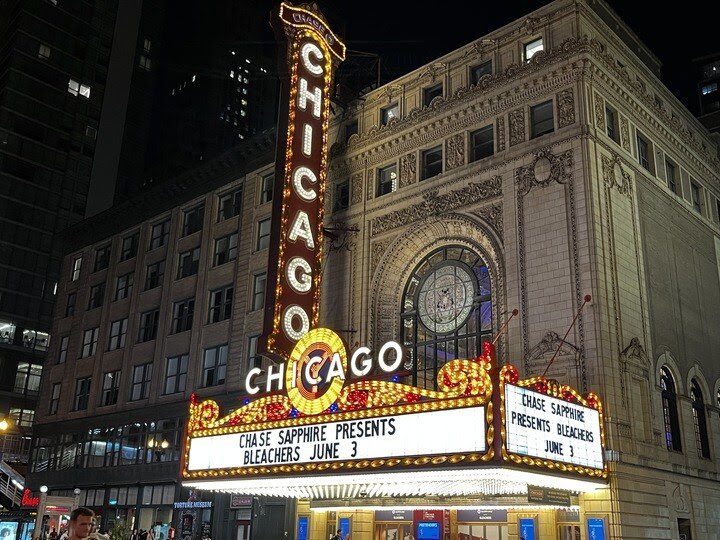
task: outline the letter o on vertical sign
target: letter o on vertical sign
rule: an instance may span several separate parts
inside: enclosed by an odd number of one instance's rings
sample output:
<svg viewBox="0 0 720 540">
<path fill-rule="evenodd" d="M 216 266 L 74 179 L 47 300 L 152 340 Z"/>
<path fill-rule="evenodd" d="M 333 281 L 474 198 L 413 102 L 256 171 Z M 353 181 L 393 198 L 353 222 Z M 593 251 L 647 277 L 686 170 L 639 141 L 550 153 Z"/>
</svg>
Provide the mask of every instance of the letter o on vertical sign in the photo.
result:
<svg viewBox="0 0 720 540">
<path fill-rule="evenodd" d="M 294 341 L 301 339 L 310 329 L 310 320 L 305 310 L 301 307 L 297 305 L 290 305 L 284 311 L 282 319 L 282 326 L 285 333 L 288 338 Z M 293 324 L 295 319 L 300 319 L 300 329 L 296 330 Z"/>
</svg>

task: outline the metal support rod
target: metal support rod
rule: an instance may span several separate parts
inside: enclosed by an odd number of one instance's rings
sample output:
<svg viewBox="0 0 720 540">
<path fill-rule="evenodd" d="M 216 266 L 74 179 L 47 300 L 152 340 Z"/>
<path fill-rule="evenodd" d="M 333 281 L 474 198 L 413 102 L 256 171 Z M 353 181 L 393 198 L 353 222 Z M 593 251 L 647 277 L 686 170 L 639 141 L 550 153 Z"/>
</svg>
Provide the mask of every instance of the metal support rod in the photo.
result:
<svg viewBox="0 0 720 540">
<path fill-rule="evenodd" d="M 545 376 L 548 370 L 554 361 L 576 321 L 585 305 L 592 300 L 591 295 L 585 295 L 583 304 L 581 305 L 571 323 L 554 354 L 543 372 L 542 377 L 546 377 Z"/>
</svg>

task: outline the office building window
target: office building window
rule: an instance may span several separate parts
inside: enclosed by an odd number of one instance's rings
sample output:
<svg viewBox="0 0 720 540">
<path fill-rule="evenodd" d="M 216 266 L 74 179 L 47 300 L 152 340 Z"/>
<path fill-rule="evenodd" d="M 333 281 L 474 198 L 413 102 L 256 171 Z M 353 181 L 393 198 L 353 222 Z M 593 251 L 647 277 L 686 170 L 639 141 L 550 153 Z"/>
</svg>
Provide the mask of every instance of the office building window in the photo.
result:
<svg viewBox="0 0 720 540">
<path fill-rule="evenodd" d="M 108 348 L 109 351 L 115 350 L 124 347 L 126 338 L 128 319 L 126 318 L 111 322 L 111 325 Z"/>
<path fill-rule="evenodd" d="M 120 261 L 128 260 L 136 256 L 138 247 L 139 236 L 138 232 L 131 235 L 124 238 L 123 237 L 120 257 Z"/>
<path fill-rule="evenodd" d="M 638 161 L 642 167 L 651 172 L 652 172 L 651 161 L 652 157 L 651 156 L 650 144 L 647 138 L 646 139 L 638 130 L 636 139 L 637 141 Z"/>
<path fill-rule="evenodd" d="M 701 187 L 695 182 L 691 179 L 690 186 L 691 184 L 691 196 L 693 208 L 696 212 L 702 214 L 702 196 Z"/>
<path fill-rule="evenodd" d="M 334 202 L 333 207 L 334 211 L 340 211 L 348 208 L 349 204 L 349 192 L 350 188 L 348 179 L 344 181 L 340 182 L 335 185 Z"/>
<path fill-rule="evenodd" d="M 177 279 L 181 279 L 187 277 L 197 274 L 199 265 L 200 247 L 196 247 L 179 255 L 179 262 L 177 275 Z"/>
<path fill-rule="evenodd" d="M 345 134 L 345 142 L 347 143 L 351 136 L 358 134 L 359 129 L 357 120 L 353 120 L 345 124 L 344 128 Z"/>
<path fill-rule="evenodd" d="M 63 336 L 60 341 L 59 351 L 58 352 L 58 363 L 65 363 L 67 359 L 68 350 L 69 344 L 69 336 Z"/>
<path fill-rule="evenodd" d="M 218 216 L 217 221 L 219 222 L 241 214 L 242 204 L 242 192 L 243 194 L 242 186 L 233 191 L 219 196 Z"/>
<path fill-rule="evenodd" d="M 120 384 L 120 370 L 103 373 L 103 384 L 100 403 L 100 406 L 107 406 L 116 404 L 118 399 Z"/>
<path fill-rule="evenodd" d="M 670 372 L 666 367 L 661 367 L 661 392 L 666 444 L 667 448 L 671 450 L 678 451 L 682 450 L 680 435 L 680 428 L 677 407 L 677 400 L 674 380 Z"/>
<path fill-rule="evenodd" d="M 138 338 L 138 342 L 144 342 L 156 339 L 159 317 L 159 310 L 153 310 L 141 314 L 140 319 L 140 325 Z"/>
<path fill-rule="evenodd" d="M 90 289 L 88 304 L 88 310 L 97 308 L 102 306 L 103 304 L 105 288 L 105 282 L 94 285 Z"/>
<path fill-rule="evenodd" d="M 42 374 L 42 365 L 29 363 L 30 362 L 19 362 L 18 365 L 15 378 L 14 392 L 22 394 L 27 394 L 36 395 L 39 390 L 41 376 Z"/>
<path fill-rule="evenodd" d="M 262 176 L 260 180 L 260 205 L 271 201 L 273 197 L 274 173 L 270 173 Z"/>
<path fill-rule="evenodd" d="M 149 249 L 151 250 L 163 246 L 167 244 L 169 238 L 170 224 L 170 219 L 164 221 L 153 226 L 151 230 L 151 235 Z"/>
<path fill-rule="evenodd" d="M 201 230 L 203 225 L 204 215 L 204 203 L 184 211 L 183 228 L 182 236 L 186 236 Z"/>
<path fill-rule="evenodd" d="M 73 405 L 73 410 L 76 411 L 86 410 L 87 409 L 90 391 L 91 379 L 90 377 L 76 379 L 76 384 Z"/>
<path fill-rule="evenodd" d="M 702 392 L 697 381 L 694 378 L 691 383 L 691 392 L 693 420 L 695 436 L 698 454 L 701 458 L 710 459 L 710 452 L 706 413 L 704 403 Z"/>
<path fill-rule="evenodd" d="M 106 269 L 109 265 L 110 255 L 111 246 L 109 244 L 96 249 L 94 269 L 93 271 L 95 272 Z"/>
<path fill-rule="evenodd" d="M 543 50 L 543 42 L 542 38 L 538 38 L 524 45 L 524 60 L 528 61 L 537 53 Z"/>
<path fill-rule="evenodd" d="M 145 290 L 149 290 L 161 285 L 164 277 L 165 263 L 164 259 L 156 263 L 148 265 L 146 269 Z"/>
<path fill-rule="evenodd" d="M 262 368 L 262 356 L 257 354 L 257 343 L 260 335 L 249 336 L 248 345 L 248 369 L 258 368 Z"/>
<path fill-rule="evenodd" d="M 147 363 L 134 367 L 132 380 L 130 400 L 133 401 L 148 398 L 149 396 L 152 374 L 152 363 Z"/>
<path fill-rule="evenodd" d="M 134 280 L 134 274 L 135 273 L 131 272 L 118 277 L 116 282 L 115 301 L 123 299 L 128 298 L 132 291 Z"/>
<path fill-rule="evenodd" d="M 422 170 L 420 179 L 423 180 L 439 175 L 442 171 L 442 145 L 421 152 L 421 156 Z"/>
<path fill-rule="evenodd" d="M 186 384 L 188 367 L 189 354 L 178 355 L 180 356 L 167 357 L 166 364 L 164 394 L 171 394 L 184 392 L 186 388 Z"/>
<path fill-rule="evenodd" d="M 268 218 L 258 222 L 257 236 L 256 247 L 256 251 L 260 251 L 269 247 L 270 238 L 271 220 L 272 219 Z"/>
<path fill-rule="evenodd" d="M 50 47 L 46 45 L 41 43 L 42 44 L 39 44 L 38 54 L 38 58 L 44 59 L 48 59 L 49 58 L 51 53 L 51 49 Z"/>
<path fill-rule="evenodd" d="M 237 244 L 238 234 L 234 233 L 227 236 L 219 238 L 215 240 L 215 245 L 213 262 L 213 266 L 217 266 L 236 259 L 237 255 Z"/>
<path fill-rule="evenodd" d="M 396 191 L 397 187 L 397 168 L 396 163 L 388 166 L 378 169 L 378 175 L 377 196 L 381 196 Z"/>
<path fill-rule="evenodd" d="M 88 99 L 90 98 L 91 93 L 91 89 L 88 85 L 80 84 L 79 91 L 79 95 Z"/>
<path fill-rule="evenodd" d="M 81 268 L 82 262 L 82 258 L 81 256 L 73 259 L 73 265 L 71 281 L 76 281 L 79 279 L 80 275 Z"/>
<path fill-rule="evenodd" d="M 423 98 L 422 103 L 423 107 L 427 107 L 435 98 L 443 95 L 443 87 L 442 83 L 440 83 L 424 89 L 423 90 Z"/>
<path fill-rule="evenodd" d="M 493 155 L 494 151 L 493 125 L 490 125 L 470 133 L 470 161 L 473 162 Z"/>
<path fill-rule="evenodd" d="M 229 319 L 232 314 L 233 286 L 229 286 L 224 288 L 210 292 L 209 309 L 209 323 L 213 323 Z"/>
<path fill-rule="evenodd" d="M 173 303 L 173 317 L 171 325 L 171 334 L 183 332 L 191 329 L 193 321 L 194 307 L 195 302 L 194 298 L 184 300 Z"/>
<path fill-rule="evenodd" d="M 673 163 L 666 159 L 665 163 L 666 173 L 666 178 L 668 187 L 673 193 L 677 193 L 677 166 Z"/>
<path fill-rule="evenodd" d="M 9 410 L 8 417 L 12 419 L 17 426 L 26 427 L 32 427 L 35 411 L 30 409 L 19 408 L 11 407 Z"/>
<path fill-rule="evenodd" d="M 481 78 L 487 75 L 492 75 L 492 62 L 493 61 L 489 60 L 474 66 L 470 68 L 470 79 L 472 85 L 477 85 Z"/>
<path fill-rule="evenodd" d="M 531 126 L 531 138 L 536 138 L 554 131 L 553 106 L 552 100 L 534 106 L 530 108 Z"/>
<path fill-rule="evenodd" d="M 68 84 L 68 92 L 75 96 L 77 96 L 79 93 L 80 86 L 79 82 L 72 79 L 69 79 Z"/>
<path fill-rule="evenodd" d="M 228 345 L 226 344 L 210 348 L 204 349 L 203 368 L 201 386 L 208 387 L 225 383 Z"/>
<path fill-rule="evenodd" d="M 399 103 L 394 103 L 390 105 L 381 109 L 381 125 L 386 125 L 393 119 L 399 117 Z"/>
<path fill-rule="evenodd" d="M 617 112 L 612 108 L 610 106 L 606 106 L 605 110 L 606 130 L 608 137 L 617 143 L 619 143 L 619 133 Z"/>
<path fill-rule="evenodd" d="M 252 310 L 256 310 L 261 309 L 264 305 L 265 294 L 266 280 L 266 273 L 256 274 L 253 281 L 253 287 Z"/>
<path fill-rule="evenodd" d="M 66 302 L 65 317 L 74 316 L 77 296 L 75 292 L 67 294 Z"/>
<path fill-rule="evenodd" d="M 99 328 L 96 327 L 91 329 L 85 330 L 83 336 L 83 344 L 81 354 L 81 358 L 85 358 L 94 355 L 96 351 L 98 338 Z"/>
<path fill-rule="evenodd" d="M 57 414 L 59 404 L 61 385 L 61 383 L 53 383 L 49 405 L 49 409 L 48 414 L 53 415 Z"/>
<path fill-rule="evenodd" d="M 142 54 L 141 53 L 139 60 L 139 64 L 140 68 L 148 72 L 151 68 L 152 62 L 150 57 L 146 55 Z"/>
</svg>

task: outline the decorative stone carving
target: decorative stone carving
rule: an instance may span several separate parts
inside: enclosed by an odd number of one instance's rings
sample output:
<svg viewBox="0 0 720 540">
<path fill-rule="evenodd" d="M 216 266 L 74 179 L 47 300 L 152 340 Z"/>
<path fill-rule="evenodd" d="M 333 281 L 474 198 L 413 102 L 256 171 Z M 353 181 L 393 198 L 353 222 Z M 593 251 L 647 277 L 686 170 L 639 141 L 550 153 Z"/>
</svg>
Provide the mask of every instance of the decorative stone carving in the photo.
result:
<svg viewBox="0 0 720 540">
<path fill-rule="evenodd" d="M 473 213 L 491 226 L 498 234 L 501 239 L 504 233 L 503 226 L 503 214 L 502 205 L 494 205 L 490 206 L 484 207 Z"/>
<path fill-rule="evenodd" d="M 483 183 L 471 183 L 467 186 L 439 196 L 437 189 L 426 190 L 422 195 L 424 200 L 421 202 L 376 218 L 372 222 L 372 231 L 374 235 L 433 216 L 443 214 L 458 208 L 464 207 L 492 197 L 501 196 L 501 177 L 497 176 Z"/>
<path fill-rule="evenodd" d="M 498 152 L 504 151 L 506 147 L 505 132 L 505 126 L 504 117 L 497 117 L 497 127 L 496 132 L 497 144 L 497 148 Z"/>
<path fill-rule="evenodd" d="M 402 92 L 402 85 L 387 85 L 383 90 L 381 94 L 382 97 L 386 98 L 387 103 L 391 103 L 394 97 Z"/>
<path fill-rule="evenodd" d="M 549 330 L 545 335 L 528 353 L 526 357 L 525 366 L 528 375 L 542 375 L 548 365 L 551 358 L 555 355 L 555 360 L 553 364 L 556 368 L 549 371 L 556 376 L 563 375 L 563 377 L 573 376 L 577 373 L 577 369 L 579 357 L 579 348 L 567 341 L 563 341 L 557 333 Z"/>
<path fill-rule="evenodd" d="M 459 133 L 445 140 L 445 154 L 446 164 L 445 169 L 450 170 L 465 164 L 465 152 L 464 135 L 463 133 Z"/>
<path fill-rule="evenodd" d="M 629 133 L 629 126 L 628 119 L 620 114 L 620 135 L 622 148 L 628 152 L 631 152 L 630 138 Z"/>
<path fill-rule="evenodd" d="M 602 172 L 603 180 L 606 186 L 611 189 L 616 188 L 619 193 L 625 195 L 631 194 L 632 190 L 631 177 L 629 173 L 622 168 L 622 164 L 618 155 L 613 152 L 612 157 L 604 155 L 601 156 L 602 164 Z"/>
<path fill-rule="evenodd" d="M 572 150 L 568 150 L 558 155 L 553 155 L 549 148 L 544 148 L 536 152 L 533 165 L 519 168 L 515 170 L 515 180 L 519 187 L 519 192 L 523 197 L 535 186 L 545 187 L 553 182 L 565 184 L 571 180 L 573 159 Z"/>
<path fill-rule="evenodd" d="M 603 98 L 597 94 L 595 94 L 594 102 L 595 108 L 595 118 L 597 129 L 603 132 L 606 132 L 605 110 Z"/>
<path fill-rule="evenodd" d="M 558 93 L 556 97 L 558 112 L 558 124 L 559 128 L 566 127 L 575 123 L 575 113 L 574 94 L 571 88 Z"/>
<path fill-rule="evenodd" d="M 475 42 L 467 49 L 463 55 L 463 59 L 472 56 L 482 58 L 488 51 L 496 46 L 498 40 L 486 38 Z"/>
<path fill-rule="evenodd" d="M 416 173 L 417 169 L 417 155 L 413 153 L 402 156 L 400 163 L 400 170 L 399 189 L 410 185 L 417 181 L 417 177 Z"/>
<path fill-rule="evenodd" d="M 512 111 L 509 113 L 510 133 L 510 146 L 516 145 L 525 141 L 525 122 L 524 109 L 520 108 Z"/>
<path fill-rule="evenodd" d="M 417 78 L 419 80 L 428 77 L 430 78 L 431 82 L 435 82 L 438 75 L 446 70 L 448 65 L 447 63 L 439 62 L 428 65 L 423 71 L 421 71 Z"/>
<path fill-rule="evenodd" d="M 529 35 L 534 34 L 539 23 L 539 18 L 528 17 L 519 28 L 520 32 Z"/>
<path fill-rule="evenodd" d="M 393 241 L 393 239 L 387 239 L 385 240 L 376 241 L 371 244 L 371 255 L 370 270 L 370 274 L 373 275 L 377 266 L 383 255 L 386 251 L 389 246 Z"/>
<path fill-rule="evenodd" d="M 367 200 L 373 199 L 375 191 L 375 183 L 374 176 L 375 178 L 375 173 L 374 169 L 369 169 L 367 172 Z"/>
<path fill-rule="evenodd" d="M 351 204 L 354 205 L 359 203 L 362 201 L 363 185 L 363 173 L 355 173 L 351 178 Z"/>
<path fill-rule="evenodd" d="M 680 483 L 675 488 L 672 493 L 672 497 L 674 505 L 676 511 L 680 513 L 689 513 L 689 507 L 684 493 L 685 489 Z"/>
</svg>

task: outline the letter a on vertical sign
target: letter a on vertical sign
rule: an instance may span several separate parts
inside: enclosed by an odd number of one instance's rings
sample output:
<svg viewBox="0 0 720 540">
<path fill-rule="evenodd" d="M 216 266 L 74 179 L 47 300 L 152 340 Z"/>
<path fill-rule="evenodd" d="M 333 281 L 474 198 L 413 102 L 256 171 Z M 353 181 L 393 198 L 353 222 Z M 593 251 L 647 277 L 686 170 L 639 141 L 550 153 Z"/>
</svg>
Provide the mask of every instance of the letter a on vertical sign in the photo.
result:
<svg viewBox="0 0 720 540">
<path fill-rule="evenodd" d="M 331 31 L 319 13 L 282 3 L 272 20 L 284 58 L 279 65 L 287 71 L 284 77 L 278 128 L 272 227 L 270 241 L 263 333 L 258 344 L 258 351 L 279 361 L 288 358 L 298 340 L 318 323 L 320 296 L 320 275 L 322 260 L 322 236 L 324 196 L 327 171 L 329 104 L 333 71 L 345 55 L 345 46 Z"/>
</svg>

